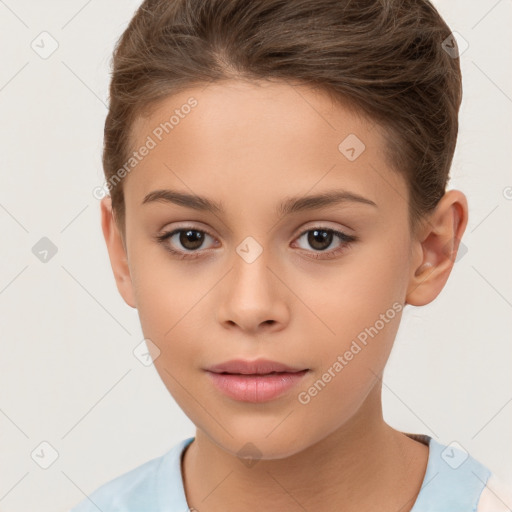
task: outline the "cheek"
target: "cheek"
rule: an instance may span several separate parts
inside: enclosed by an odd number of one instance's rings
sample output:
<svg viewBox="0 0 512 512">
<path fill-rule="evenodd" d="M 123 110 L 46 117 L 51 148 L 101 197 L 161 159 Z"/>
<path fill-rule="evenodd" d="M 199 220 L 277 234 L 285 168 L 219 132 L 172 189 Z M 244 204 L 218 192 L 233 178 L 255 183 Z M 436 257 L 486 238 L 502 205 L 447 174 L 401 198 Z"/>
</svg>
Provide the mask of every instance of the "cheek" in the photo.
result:
<svg viewBox="0 0 512 512">
<path fill-rule="evenodd" d="M 166 387 L 186 413 L 190 396 L 183 387 L 195 396 L 195 371 L 199 371 L 203 345 L 208 342 L 206 333 L 211 332 L 211 325 L 206 325 L 208 316 L 204 308 L 208 300 L 208 293 L 214 286 L 217 279 L 212 275 L 203 279 L 199 279 L 193 265 L 179 262 L 172 262 L 164 255 L 155 254 L 153 258 L 146 257 L 134 258 L 133 262 L 136 269 L 134 283 L 137 300 L 139 318 L 144 337 L 149 339 L 155 344 L 159 351 L 158 357 L 154 361 L 154 365 Z"/>
<path fill-rule="evenodd" d="M 353 361 L 359 361 L 349 365 L 361 368 L 373 368 L 375 373 L 379 373 L 389 356 L 399 325 L 406 290 L 407 262 L 408 246 L 404 243 L 389 243 L 384 239 L 378 243 L 361 247 L 346 258 L 342 265 L 314 285 L 308 280 L 301 295 L 308 297 L 308 305 L 320 320 L 312 319 L 307 331 L 312 332 L 314 325 L 322 342 L 315 345 L 315 353 L 323 367 L 328 367 L 336 361 L 336 357 L 350 351 L 353 343 L 358 343 L 352 349 L 357 355 L 346 354 Z"/>
<path fill-rule="evenodd" d="M 176 332 L 180 331 L 181 324 L 187 320 L 188 310 L 192 313 L 194 308 L 208 289 L 204 280 L 199 283 L 195 274 L 194 265 L 174 260 L 159 244 L 146 241 L 138 243 L 130 256 L 130 265 L 132 282 L 137 302 L 137 307 L 144 335 L 148 337 L 153 337 L 165 344 L 172 339 Z"/>
</svg>

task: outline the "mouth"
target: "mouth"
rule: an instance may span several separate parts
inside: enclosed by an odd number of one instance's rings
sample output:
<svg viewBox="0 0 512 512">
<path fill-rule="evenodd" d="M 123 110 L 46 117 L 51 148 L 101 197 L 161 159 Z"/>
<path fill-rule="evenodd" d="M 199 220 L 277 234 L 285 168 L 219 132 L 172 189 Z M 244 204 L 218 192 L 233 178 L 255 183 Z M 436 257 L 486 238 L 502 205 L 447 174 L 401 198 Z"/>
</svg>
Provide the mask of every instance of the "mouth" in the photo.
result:
<svg viewBox="0 0 512 512">
<path fill-rule="evenodd" d="M 273 361 L 260 359 L 255 361 L 233 360 L 210 367 L 206 371 L 216 389 L 229 398 L 239 401 L 254 403 L 265 402 L 276 399 L 288 392 L 298 384 L 310 370 L 286 365 Z"/>
</svg>

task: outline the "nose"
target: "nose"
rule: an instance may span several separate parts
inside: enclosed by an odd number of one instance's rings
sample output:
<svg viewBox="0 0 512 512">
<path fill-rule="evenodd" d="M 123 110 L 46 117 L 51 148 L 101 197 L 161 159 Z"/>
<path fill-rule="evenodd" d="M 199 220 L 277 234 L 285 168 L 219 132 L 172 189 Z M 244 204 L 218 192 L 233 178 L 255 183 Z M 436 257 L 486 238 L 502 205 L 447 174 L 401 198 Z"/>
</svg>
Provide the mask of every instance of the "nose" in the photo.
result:
<svg viewBox="0 0 512 512">
<path fill-rule="evenodd" d="M 247 259 L 237 254 L 233 259 L 233 266 L 221 285 L 220 301 L 217 312 L 219 322 L 228 328 L 239 328 L 247 333 L 256 334 L 260 331 L 265 332 L 281 330 L 285 327 L 289 320 L 289 308 L 287 301 L 290 294 L 288 288 L 284 285 L 278 263 L 271 261 L 269 251 L 263 250 L 255 260 Z"/>
</svg>

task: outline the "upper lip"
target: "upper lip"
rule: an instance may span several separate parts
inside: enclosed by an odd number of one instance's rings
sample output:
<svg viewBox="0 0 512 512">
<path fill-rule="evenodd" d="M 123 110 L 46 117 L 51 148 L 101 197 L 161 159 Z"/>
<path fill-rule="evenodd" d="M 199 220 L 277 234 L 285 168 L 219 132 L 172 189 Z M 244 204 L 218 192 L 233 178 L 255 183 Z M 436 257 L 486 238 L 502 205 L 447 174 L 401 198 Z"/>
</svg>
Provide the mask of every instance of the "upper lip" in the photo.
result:
<svg viewBox="0 0 512 512">
<path fill-rule="evenodd" d="M 237 359 L 224 362 L 207 368 L 208 371 L 216 373 L 249 374 L 268 374 L 274 372 L 283 372 L 294 373 L 306 370 L 306 368 L 302 368 L 292 367 L 278 362 L 265 359 L 259 359 L 251 361 L 247 360 Z"/>
</svg>

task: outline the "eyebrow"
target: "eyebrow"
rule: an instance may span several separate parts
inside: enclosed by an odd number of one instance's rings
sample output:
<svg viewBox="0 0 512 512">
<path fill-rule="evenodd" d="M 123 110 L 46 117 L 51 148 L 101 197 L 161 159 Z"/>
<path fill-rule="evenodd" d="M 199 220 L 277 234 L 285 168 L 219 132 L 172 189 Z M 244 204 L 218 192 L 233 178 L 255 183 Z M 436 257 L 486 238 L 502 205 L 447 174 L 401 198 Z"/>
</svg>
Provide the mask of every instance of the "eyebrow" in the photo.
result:
<svg viewBox="0 0 512 512">
<path fill-rule="evenodd" d="M 276 214 L 283 216 L 295 213 L 348 202 L 353 202 L 370 205 L 376 207 L 376 203 L 371 200 L 360 195 L 346 190 L 335 190 L 314 195 L 298 197 L 291 197 L 284 200 L 276 209 Z M 148 193 L 141 204 L 146 204 L 154 202 L 172 203 L 181 206 L 201 211 L 206 211 L 220 214 L 224 212 L 222 204 L 202 196 L 171 190 L 160 189 Z"/>
</svg>

